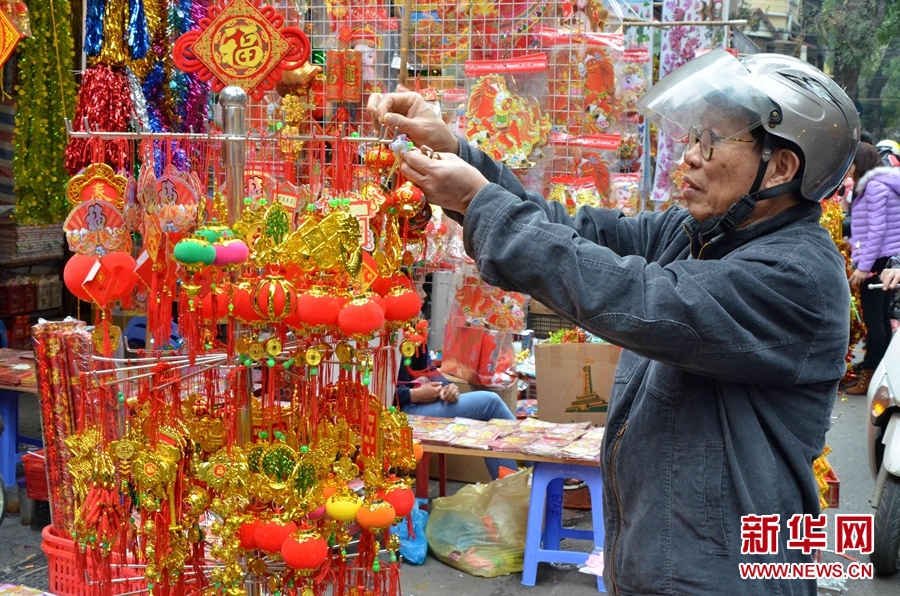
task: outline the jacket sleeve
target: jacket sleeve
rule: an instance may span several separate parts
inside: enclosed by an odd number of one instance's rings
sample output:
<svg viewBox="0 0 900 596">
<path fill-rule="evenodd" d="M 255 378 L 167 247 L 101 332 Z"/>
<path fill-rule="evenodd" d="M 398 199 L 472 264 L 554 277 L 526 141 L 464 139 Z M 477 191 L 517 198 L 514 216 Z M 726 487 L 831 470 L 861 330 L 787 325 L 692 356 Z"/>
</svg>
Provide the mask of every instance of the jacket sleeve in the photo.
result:
<svg viewBox="0 0 900 596">
<path fill-rule="evenodd" d="M 612 344 L 693 373 L 733 382 L 791 384 L 831 381 L 840 378 L 847 338 L 846 319 L 849 315 L 849 291 L 843 276 L 841 258 L 827 234 L 808 233 L 813 238 L 802 240 L 795 237 L 772 238 L 770 246 L 748 245 L 723 259 L 702 261 L 681 258 L 663 266 L 639 256 L 623 256 L 580 236 L 567 226 L 550 223 L 537 205 L 517 199 L 493 184 L 481 190 L 468 207 L 464 235 L 466 250 L 474 259 L 485 282 L 507 289 L 528 293 Z M 806 362 L 821 362 L 823 352 L 828 365 L 810 368 Z"/>
<path fill-rule="evenodd" d="M 865 202 L 865 215 L 867 222 L 867 230 L 865 236 L 858 239 L 860 247 L 856 261 L 857 270 L 871 272 L 876 260 L 884 255 L 882 254 L 887 230 L 887 206 L 893 190 L 877 177 L 873 177 L 866 186 L 863 198 Z"/>
<path fill-rule="evenodd" d="M 635 217 L 626 217 L 621 211 L 586 207 L 579 209 L 574 215 L 570 215 L 562 204 L 556 201 L 547 201 L 539 194 L 527 191 L 515 175 L 506 167 L 495 162 L 483 152 L 469 145 L 465 138 L 459 137 L 459 156 L 480 171 L 488 181 L 504 189 L 507 197 L 531 204 L 542 212 L 544 219 L 548 222 L 565 226 L 581 237 L 588 238 L 593 242 L 609 248 L 619 256 L 640 255 L 650 258 L 661 247 L 659 228 L 667 226 L 679 228 L 686 215 L 682 209 L 670 209 L 663 213 L 644 212 Z M 464 217 L 458 213 L 448 212 L 459 223 L 464 224 Z"/>
</svg>

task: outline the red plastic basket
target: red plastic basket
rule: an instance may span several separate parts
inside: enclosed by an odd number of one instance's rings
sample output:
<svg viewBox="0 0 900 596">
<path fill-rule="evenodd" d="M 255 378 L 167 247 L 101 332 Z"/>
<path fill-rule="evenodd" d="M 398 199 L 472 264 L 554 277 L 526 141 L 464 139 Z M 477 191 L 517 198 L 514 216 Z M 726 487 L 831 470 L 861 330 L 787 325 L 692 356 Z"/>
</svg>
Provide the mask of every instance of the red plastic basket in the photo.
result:
<svg viewBox="0 0 900 596">
<path fill-rule="evenodd" d="M 34 500 L 49 501 L 49 495 L 47 475 L 44 455 L 42 449 L 37 451 L 24 454 L 21 457 L 24 467 L 27 492 L 30 499 Z"/>
<path fill-rule="evenodd" d="M 48 560 L 48 574 L 49 580 L 47 592 L 60 596 L 100 596 L 102 587 L 99 582 L 89 584 L 84 572 L 79 573 L 76 561 L 74 542 L 58 535 L 52 526 L 46 526 L 42 532 L 43 541 L 41 547 Z M 113 566 L 112 595 L 137 591 L 146 589 L 146 582 L 141 580 L 131 581 L 114 581 L 123 579 L 140 577 L 140 570 Z M 119 558 L 113 554 L 113 563 Z"/>
</svg>

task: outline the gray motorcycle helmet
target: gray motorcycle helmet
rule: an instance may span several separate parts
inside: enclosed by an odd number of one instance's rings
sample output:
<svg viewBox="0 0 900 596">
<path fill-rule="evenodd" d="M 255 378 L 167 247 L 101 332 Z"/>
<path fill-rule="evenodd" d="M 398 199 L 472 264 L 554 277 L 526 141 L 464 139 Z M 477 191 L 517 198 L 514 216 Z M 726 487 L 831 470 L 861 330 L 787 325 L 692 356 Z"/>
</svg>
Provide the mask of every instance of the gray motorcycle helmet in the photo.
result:
<svg viewBox="0 0 900 596">
<path fill-rule="evenodd" d="M 761 125 L 768 134 L 784 140 L 801 152 L 804 166 L 799 193 L 806 199 L 817 202 L 831 195 L 843 180 L 854 159 L 860 136 L 860 119 L 852 101 L 834 82 L 818 69 L 801 60 L 778 54 L 758 54 L 739 60 L 724 50 L 718 49 L 702 55 L 669 74 L 637 103 L 640 111 L 664 132 L 677 140 L 686 139 L 692 129 L 702 130 L 711 113 L 732 124 L 718 135 L 727 141 Z"/>
<path fill-rule="evenodd" d="M 780 121 L 771 118 L 766 128 L 769 133 L 794 144 L 802 151 L 805 163 L 800 192 L 804 198 L 817 202 L 832 195 L 845 178 L 854 159 L 859 143 L 861 129 L 859 115 L 853 102 L 839 86 L 821 71 L 808 63 L 793 57 L 775 54 L 759 54 L 745 58 L 742 62 L 753 76 L 752 81 L 781 109 Z"/>
</svg>

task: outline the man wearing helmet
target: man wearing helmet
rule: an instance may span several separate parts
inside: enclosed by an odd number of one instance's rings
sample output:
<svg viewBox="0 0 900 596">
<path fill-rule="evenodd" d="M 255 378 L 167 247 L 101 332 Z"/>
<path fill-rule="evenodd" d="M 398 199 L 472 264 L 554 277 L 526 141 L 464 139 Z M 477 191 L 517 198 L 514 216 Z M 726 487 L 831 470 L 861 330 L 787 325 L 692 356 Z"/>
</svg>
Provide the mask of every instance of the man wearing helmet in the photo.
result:
<svg viewBox="0 0 900 596">
<path fill-rule="evenodd" d="M 595 334 L 623 348 L 610 399 L 604 448 L 605 584 L 616 595 L 816 594 L 813 580 L 741 580 L 739 563 L 810 562 L 812 556 L 787 546 L 789 519 L 796 514 L 820 514 L 819 495 L 811 465 L 822 451 L 848 343 L 849 295 L 842 257 L 821 225 L 819 200 L 832 194 L 847 172 L 859 142 L 859 119 L 851 101 L 834 83 L 812 66 L 787 56 L 759 55 L 740 61 L 716 49 L 673 72 L 641 100 L 639 109 L 669 135 L 690 141 L 684 155 L 686 207 L 627 218 L 617 211 L 583 208 L 570 217 L 561 205 L 525 190 L 512 173 L 451 134 L 415 93 L 373 97 L 369 105 L 375 119 L 438 151 L 439 160 L 415 151 L 405 155 L 401 173 L 423 190 L 428 201 L 441 206 L 463 222 L 465 247 L 488 284 L 528 293 Z M 780 516 L 777 548 L 754 555 L 742 532 L 742 516 Z"/>
</svg>

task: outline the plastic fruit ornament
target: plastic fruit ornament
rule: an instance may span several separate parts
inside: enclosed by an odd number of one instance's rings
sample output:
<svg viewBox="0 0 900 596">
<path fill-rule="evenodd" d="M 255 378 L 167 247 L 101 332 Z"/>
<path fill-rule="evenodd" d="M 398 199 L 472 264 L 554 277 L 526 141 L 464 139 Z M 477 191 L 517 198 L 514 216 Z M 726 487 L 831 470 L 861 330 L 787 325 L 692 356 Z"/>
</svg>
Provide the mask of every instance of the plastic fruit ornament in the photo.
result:
<svg viewBox="0 0 900 596">
<path fill-rule="evenodd" d="M 256 313 L 263 319 L 275 323 L 279 322 L 292 313 L 297 305 L 297 297 L 292 284 L 279 275 L 266 275 L 256 286 L 252 295 L 252 306 Z"/>
<path fill-rule="evenodd" d="M 305 576 L 310 575 L 324 563 L 328 555 L 328 545 L 325 540 L 321 538 L 315 529 L 305 525 L 286 537 L 281 548 L 281 553 L 286 565 L 297 571 L 301 575 Z"/>
<path fill-rule="evenodd" d="M 256 529 L 254 534 L 257 547 L 267 553 L 271 554 L 279 552 L 286 538 L 298 528 L 293 522 L 287 524 L 283 524 L 276 522 L 268 522 L 270 523 L 259 524 Z"/>
<path fill-rule="evenodd" d="M 94 257 L 76 253 L 68 261 L 65 266 L 63 274 L 64 281 L 66 286 L 71 293 L 81 300 L 87 302 L 94 302 L 89 293 L 81 285 L 93 267 L 98 260 Z"/>
<path fill-rule="evenodd" d="M 360 526 L 376 533 L 381 531 L 387 528 L 393 524 L 397 516 L 394 508 L 389 502 L 377 499 L 369 503 L 364 503 L 359 509 L 356 514 L 356 519 Z"/>
<path fill-rule="evenodd" d="M 362 504 L 362 499 L 348 488 L 344 487 L 328 498 L 325 505 L 328 515 L 338 521 L 345 522 L 349 522 L 354 520 Z"/>
<path fill-rule="evenodd" d="M 413 442 L 413 455 L 416 461 L 421 461 L 424 454 L 424 449 L 420 442 Z"/>
</svg>

